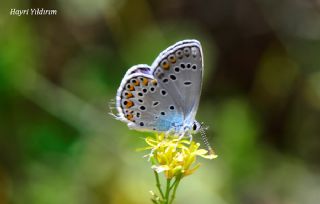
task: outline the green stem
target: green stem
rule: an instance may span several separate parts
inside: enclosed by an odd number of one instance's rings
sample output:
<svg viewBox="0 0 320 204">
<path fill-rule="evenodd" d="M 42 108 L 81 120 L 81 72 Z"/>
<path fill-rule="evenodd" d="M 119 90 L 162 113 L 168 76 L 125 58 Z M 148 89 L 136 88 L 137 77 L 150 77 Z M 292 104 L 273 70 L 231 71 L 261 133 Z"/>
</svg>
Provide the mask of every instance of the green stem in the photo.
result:
<svg viewBox="0 0 320 204">
<path fill-rule="evenodd" d="M 174 199 L 175 199 L 175 195 L 177 190 L 177 188 L 180 182 L 182 177 L 180 176 L 182 175 L 178 175 L 175 181 L 173 187 L 174 185 L 173 193 L 172 193 L 170 202 L 167 204 L 172 204 Z"/>
<path fill-rule="evenodd" d="M 151 200 L 153 203 L 154 204 L 160 204 L 155 200 L 151 199 Z"/>
<path fill-rule="evenodd" d="M 170 192 L 172 189 L 175 185 L 178 179 L 176 178 L 174 182 L 170 187 Z"/>
<path fill-rule="evenodd" d="M 167 179 L 166 191 L 165 198 L 164 202 L 166 202 L 163 204 L 169 204 L 169 199 L 170 191 L 170 187 L 171 179 Z"/>
<path fill-rule="evenodd" d="M 163 191 L 162 191 L 160 182 L 158 173 L 155 171 L 154 172 L 156 180 L 156 185 L 158 189 L 162 199 L 164 198 L 164 196 Z"/>
</svg>

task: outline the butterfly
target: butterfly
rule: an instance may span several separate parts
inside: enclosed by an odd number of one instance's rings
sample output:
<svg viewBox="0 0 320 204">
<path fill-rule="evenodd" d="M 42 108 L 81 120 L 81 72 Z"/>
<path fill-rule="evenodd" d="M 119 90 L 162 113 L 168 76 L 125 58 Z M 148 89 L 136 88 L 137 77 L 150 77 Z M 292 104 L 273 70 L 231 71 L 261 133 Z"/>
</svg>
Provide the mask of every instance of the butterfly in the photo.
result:
<svg viewBox="0 0 320 204">
<path fill-rule="evenodd" d="M 200 42 L 196 40 L 184 40 L 176 43 L 160 53 L 151 66 L 144 64 L 135 65 L 128 70 L 122 80 L 116 96 L 116 107 L 118 112 L 115 118 L 126 123 L 129 128 L 141 131 L 150 131 L 172 133 L 181 137 L 188 136 L 192 139 L 191 134 L 199 131 L 201 126 L 195 119 L 200 99 L 203 75 L 203 61 L 202 48 Z"/>
</svg>

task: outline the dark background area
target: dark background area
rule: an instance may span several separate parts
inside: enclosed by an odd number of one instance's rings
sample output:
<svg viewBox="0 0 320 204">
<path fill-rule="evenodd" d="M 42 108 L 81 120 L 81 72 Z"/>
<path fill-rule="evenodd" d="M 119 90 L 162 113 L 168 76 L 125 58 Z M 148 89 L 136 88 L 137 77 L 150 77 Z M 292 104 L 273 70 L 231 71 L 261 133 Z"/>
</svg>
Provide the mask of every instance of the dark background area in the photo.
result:
<svg viewBox="0 0 320 204">
<path fill-rule="evenodd" d="M 164 1 L 148 0 L 95 0 L 91 1 L 77 0 L 51 0 L 47 1 L 33 0 L 3 0 L 0 5 L 0 203 L 31 203 L 35 204 L 88 203 L 92 204 L 109 203 L 150 203 L 148 191 L 155 188 L 151 169 L 142 152 L 135 152 L 136 148 L 146 146 L 141 138 L 151 134 L 131 131 L 122 123 L 109 116 L 108 102 L 115 98 L 116 91 L 127 69 L 133 65 L 142 63 L 151 64 L 161 51 L 178 41 L 185 39 L 197 39 L 202 43 L 204 54 L 204 84 L 197 119 L 210 127 L 208 134 L 211 143 L 219 156 L 215 161 L 200 160 L 202 166 L 196 173 L 183 181 L 178 192 L 177 203 L 211 203 L 218 204 L 235 203 L 258 204 L 314 204 L 320 200 L 320 122 L 320 3 L 316 0 L 295 1 L 291 0 L 206 0 L 194 1 L 188 0 Z M 58 10 L 57 16 L 11 16 L 9 11 L 14 9 L 40 8 Z M 201 142 L 200 137 L 195 135 L 196 140 Z"/>
</svg>

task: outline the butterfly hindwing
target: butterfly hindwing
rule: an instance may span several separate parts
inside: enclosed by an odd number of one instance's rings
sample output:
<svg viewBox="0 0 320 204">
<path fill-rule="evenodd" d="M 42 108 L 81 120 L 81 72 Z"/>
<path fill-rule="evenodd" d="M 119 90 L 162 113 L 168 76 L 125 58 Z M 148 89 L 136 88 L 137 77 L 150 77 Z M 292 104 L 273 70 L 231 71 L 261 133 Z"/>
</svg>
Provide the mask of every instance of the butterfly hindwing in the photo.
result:
<svg viewBox="0 0 320 204">
<path fill-rule="evenodd" d="M 177 123 L 182 120 L 182 116 L 179 114 L 182 110 L 176 106 L 171 96 L 163 92 L 164 91 L 152 75 L 134 71 L 134 72 L 126 76 L 118 91 L 117 100 L 117 106 L 119 114 L 119 119 L 127 122 L 129 127 L 138 130 L 161 131 L 167 131 Z M 141 70 L 143 67 L 136 67 L 137 70 Z"/>
</svg>

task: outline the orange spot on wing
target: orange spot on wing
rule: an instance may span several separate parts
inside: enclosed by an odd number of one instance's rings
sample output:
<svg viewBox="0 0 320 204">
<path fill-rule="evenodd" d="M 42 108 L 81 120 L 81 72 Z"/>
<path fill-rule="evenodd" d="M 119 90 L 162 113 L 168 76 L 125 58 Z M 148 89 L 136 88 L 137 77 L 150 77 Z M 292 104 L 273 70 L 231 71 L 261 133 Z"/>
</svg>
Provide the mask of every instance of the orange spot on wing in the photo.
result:
<svg viewBox="0 0 320 204">
<path fill-rule="evenodd" d="M 133 121 L 133 115 L 134 114 L 130 113 L 126 115 L 126 117 L 128 120 Z"/>
<path fill-rule="evenodd" d="M 131 91 L 135 90 L 133 85 L 132 84 L 128 84 L 130 85 L 127 85 L 128 89 Z"/>
<path fill-rule="evenodd" d="M 145 86 L 149 85 L 148 84 L 148 79 L 147 78 L 143 78 L 142 84 Z"/>
<path fill-rule="evenodd" d="M 157 81 L 158 80 L 154 79 L 152 81 L 151 79 L 151 83 L 154 85 L 157 85 Z"/>
<path fill-rule="evenodd" d="M 128 100 L 126 106 L 126 108 L 129 108 L 133 106 L 135 104 L 130 100 Z"/>
<path fill-rule="evenodd" d="M 174 55 L 170 55 L 168 58 L 168 59 L 171 63 L 175 63 L 176 61 L 176 57 Z"/>
<path fill-rule="evenodd" d="M 166 60 L 161 63 L 161 67 L 166 70 L 169 70 L 170 66 L 169 62 Z"/>
<path fill-rule="evenodd" d="M 126 96 L 127 99 L 134 97 L 132 93 L 130 92 L 128 92 L 128 94 Z"/>
<path fill-rule="evenodd" d="M 139 80 L 136 80 L 135 83 L 132 83 L 136 86 L 139 86 L 140 84 Z"/>
</svg>

